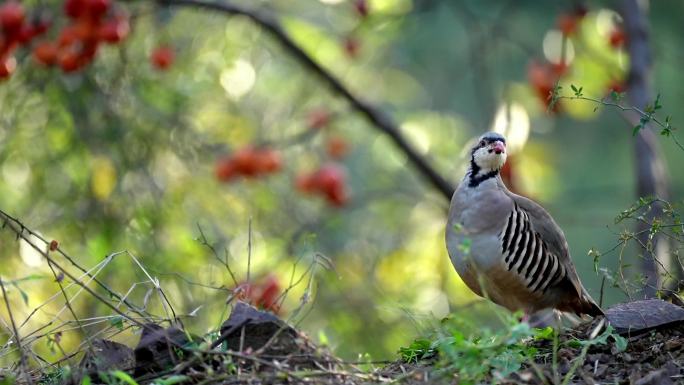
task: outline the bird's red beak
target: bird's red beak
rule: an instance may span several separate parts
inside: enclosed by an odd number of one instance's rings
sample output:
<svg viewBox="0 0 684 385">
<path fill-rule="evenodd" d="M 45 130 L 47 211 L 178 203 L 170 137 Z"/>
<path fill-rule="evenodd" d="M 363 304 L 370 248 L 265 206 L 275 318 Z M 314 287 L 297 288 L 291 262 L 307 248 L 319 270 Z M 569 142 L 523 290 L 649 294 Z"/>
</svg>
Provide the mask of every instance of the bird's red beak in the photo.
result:
<svg viewBox="0 0 684 385">
<path fill-rule="evenodd" d="M 494 146 L 492 148 L 496 154 L 500 154 L 505 152 L 506 148 L 504 143 L 500 141 L 496 141 L 494 144 Z"/>
</svg>

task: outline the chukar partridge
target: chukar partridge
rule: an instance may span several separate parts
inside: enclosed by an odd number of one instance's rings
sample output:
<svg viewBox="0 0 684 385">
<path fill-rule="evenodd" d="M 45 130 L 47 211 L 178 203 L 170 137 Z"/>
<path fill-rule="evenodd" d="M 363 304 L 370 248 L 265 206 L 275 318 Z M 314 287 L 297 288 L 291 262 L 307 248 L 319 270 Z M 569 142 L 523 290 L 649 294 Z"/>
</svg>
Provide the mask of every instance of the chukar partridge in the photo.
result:
<svg viewBox="0 0 684 385">
<path fill-rule="evenodd" d="M 506 161 L 506 140 L 501 134 L 487 133 L 482 136 L 471 150 L 470 167 L 453 196 L 450 207 L 446 232 L 447 249 L 454 267 L 467 286 L 477 294 L 513 311 L 523 310 L 527 315 L 546 308 L 595 316 L 604 314 L 581 284 L 571 259 L 564 234 L 548 213 L 539 205 L 531 200 L 510 192 L 502 182 L 499 171 Z"/>
</svg>

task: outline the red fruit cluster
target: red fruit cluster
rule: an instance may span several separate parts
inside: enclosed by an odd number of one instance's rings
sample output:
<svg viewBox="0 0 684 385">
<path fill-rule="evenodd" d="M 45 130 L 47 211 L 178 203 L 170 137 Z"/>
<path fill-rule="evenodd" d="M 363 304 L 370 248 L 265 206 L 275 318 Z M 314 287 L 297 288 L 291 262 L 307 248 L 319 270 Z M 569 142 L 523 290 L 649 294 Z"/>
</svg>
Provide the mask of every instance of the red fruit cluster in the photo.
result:
<svg viewBox="0 0 684 385">
<path fill-rule="evenodd" d="M 272 274 L 269 274 L 258 279 L 254 282 L 245 282 L 240 284 L 234 291 L 238 292 L 237 298 L 249 303 L 258 308 L 272 311 L 274 313 L 278 314 L 281 309 L 278 303 L 278 300 L 282 293 L 282 289 L 276 276 Z"/>
<path fill-rule="evenodd" d="M 614 80 L 609 84 L 608 89 L 608 93 L 616 92 L 618 93 L 622 93 L 626 91 L 626 86 L 624 82 L 625 81 L 615 80 Z"/>
<path fill-rule="evenodd" d="M 609 42 L 612 47 L 617 48 L 621 47 L 625 44 L 626 40 L 626 35 L 624 31 L 621 27 L 615 27 L 611 32 L 609 36 Z"/>
<path fill-rule="evenodd" d="M 0 79 L 6 79 L 13 73 L 16 68 L 16 60 L 12 54 L 19 46 L 28 44 L 36 37 L 45 33 L 48 29 L 50 25 L 50 21 L 39 14 L 33 15 L 27 23 L 25 9 L 20 3 L 14 0 L 10 0 L 0 5 Z"/>
<path fill-rule="evenodd" d="M 575 34 L 578 26 L 589 10 L 582 6 L 577 6 L 572 12 L 568 13 L 564 13 L 559 16 L 557 20 L 557 25 L 562 34 L 567 37 Z"/>
<path fill-rule="evenodd" d="M 157 69 L 162 71 L 166 70 L 171 67 L 175 59 L 175 52 L 172 47 L 163 45 L 154 49 L 150 57 L 150 61 L 153 67 Z"/>
<path fill-rule="evenodd" d="M 322 196 L 332 205 L 338 207 L 344 206 L 349 200 L 346 184 L 346 172 L 341 166 L 335 163 L 327 163 L 314 172 L 299 175 L 296 180 L 296 188 L 300 191 L 306 194 L 317 194 Z"/>
<path fill-rule="evenodd" d="M 308 127 L 312 129 L 321 129 L 327 126 L 330 122 L 332 117 L 329 111 L 323 108 L 319 108 L 309 112 L 307 118 Z"/>
<path fill-rule="evenodd" d="M 329 138 L 326 144 L 326 150 L 329 156 L 334 159 L 341 159 L 347 154 L 349 150 L 347 142 L 343 138 L 336 136 L 332 136 L 334 137 Z"/>
<path fill-rule="evenodd" d="M 36 47 L 34 51 L 34 58 L 40 63 L 47 66 L 58 65 L 66 74 L 83 69 L 93 61 L 101 44 L 118 44 L 126 38 L 130 30 L 128 17 L 120 12 L 113 12 L 111 0 L 66 0 L 64 4 L 64 12 L 71 22 L 61 30 L 56 42 L 51 43 L 46 42 Z"/>
<path fill-rule="evenodd" d="M 63 10 L 69 21 L 61 30 L 54 41 L 45 40 L 33 44 L 32 53 L 34 60 L 44 66 L 58 66 L 66 73 L 75 72 L 89 65 L 94 59 L 101 44 L 118 44 L 126 38 L 130 29 L 127 15 L 113 8 L 112 0 L 65 0 Z M 14 0 L 11 0 L 0 6 L 0 24 L 2 28 L 2 36 L 0 36 L 0 77 L 8 77 L 17 65 L 11 54 L 19 45 L 28 45 L 34 38 L 43 34 L 49 29 L 51 23 L 44 13 L 38 12 L 27 23 L 23 6 Z"/>
<path fill-rule="evenodd" d="M 215 171 L 217 179 L 224 182 L 230 181 L 239 176 L 250 178 L 254 178 L 263 175 L 274 173 L 280 170 L 282 166 L 282 159 L 278 151 L 268 148 L 255 148 L 248 146 L 239 150 L 232 155 L 221 158 L 216 162 Z"/>
<path fill-rule="evenodd" d="M 567 66 L 554 64 L 546 62 L 542 63 L 534 59 L 528 66 L 527 73 L 530 84 L 538 97 L 545 106 L 549 106 L 551 99 L 551 94 L 559 77 L 563 75 L 567 70 Z M 554 112 L 558 112 L 558 104 L 557 102 L 553 109 Z"/>
<path fill-rule="evenodd" d="M 357 38 L 353 36 L 349 36 L 345 38 L 343 44 L 343 48 L 346 54 L 349 58 L 354 59 L 358 57 L 361 49 L 361 41 Z"/>
<path fill-rule="evenodd" d="M 354 7 L 355 11 L 360 17 L 364 18 L 368 16 L 370 11 L 369 7 L 368 0 L 355 0 L 354 3 Z"/>
</svg>

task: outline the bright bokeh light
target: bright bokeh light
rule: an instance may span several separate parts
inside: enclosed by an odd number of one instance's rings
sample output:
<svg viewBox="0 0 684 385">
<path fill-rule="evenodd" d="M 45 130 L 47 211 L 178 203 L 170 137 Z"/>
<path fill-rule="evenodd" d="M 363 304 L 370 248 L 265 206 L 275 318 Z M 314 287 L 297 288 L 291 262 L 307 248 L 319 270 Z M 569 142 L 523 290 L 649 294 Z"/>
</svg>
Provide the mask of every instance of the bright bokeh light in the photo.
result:
<svg viewBox="0 0 684 385">
<path fill-rule="evenodd" d="M 526 109 L 519 104 L 515 103 L 504 103 L 498 108 L 492 130 L 505 136 L 507 141 L 507 148 L 509 153 L 513 154 L 521 151 L 525 145 L 529 136 L 530 128 L 530 120 Z"/>
<path fill-rule="evenodd" d="M 608 9 L 602 9 L 597 12 L 595 20 L 596 25 L 596 29 L 600 36 L 607 36 L 613 31 L 616 26 L 617 22 L 621 21 L 619 14 L 612 10 Z"/>
<path fill-rule="evenodd" d="M 105 157 L 96 157 L 92 160 L 91 167 L 92 173 L 91 186 L 94 196 L 98 199 L 102 201 L 106 200 L 110 196 L 116 185 L 117 181 L 117 175 L 115 167 L 111 160 Z"/>
<path fill-rule="evenodd" d="M 386 137 L 378 136 L 373 142 L 371 149 L 374 163 L 375 162 L 382 167 L 386 167 L 396 169 L 405 167 L 406 163 L 406 155 L 396 150 L 393 144 Z"/>
<path fill-rule="evenodd" d="M 25 162 L 6 162 L 2 167 L 2 175 L 5 180 L 10 184 L 14 186 L 22 186 L 28 181 L 31 174 L 31 170 L 29 165 Z"/>
<path fill-rule="evenodd" d="M 574 59 L 575 55 L 574 46 L 571 39 L 565 39 L 565 43 L 563 42 L 564 38 L 560 30 L 549 30 L 544 37 L 542 45 L 545 58 L 552 63 L 560 63 L 563 61 L 566 65 L 570 65 Z M 562 51 L 565 47 L 565 52 Z"/>
<path fill-rule="evenodd" d="M 220 83 L 228 95 L 233 99 L 239 99 L 248 93 L 252 88 L 256 80 L 256 73 L 251 63 L 243 59 L 237 59 L 230 68 L 225 69 L 221 72 L 220 79 Z"/>
<path fill-rule="evenodd" d="M 412 142 L 415 146 L 418 152 L 425 154 L 430 150 L 431 143 L 428 135 L 426 132 L 426 128 L 417 122 L 410 121 L 402 124 L 401 127 L 402 131 L 410 138 Z"/>
<path fill-rule="evenodd" d="M 29 267 L 33 268 L 38 267 L 42 265 L 43 259 L 41 253 L 36 250 L 25 240 L 21 239 L 20 242 L 20 256 L 24 264 Z M 28 237 L 31 242 L 35 244 L 41 244 L 42 242 L 38 237 L 33 235 L 29 235 Z"/>
</svg>

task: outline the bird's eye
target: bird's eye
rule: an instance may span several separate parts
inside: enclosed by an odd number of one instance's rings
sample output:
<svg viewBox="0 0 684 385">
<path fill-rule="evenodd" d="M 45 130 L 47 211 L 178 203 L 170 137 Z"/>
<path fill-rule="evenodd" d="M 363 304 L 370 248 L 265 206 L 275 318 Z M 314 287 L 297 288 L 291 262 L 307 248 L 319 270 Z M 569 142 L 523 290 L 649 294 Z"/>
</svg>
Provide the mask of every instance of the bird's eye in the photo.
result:
<svg viewBox="0 0 684 385">
<path fill-rule="evenodd" d="M 481 141 L 480 141 L 479 145 L 480 147 L 484 147 L 486 144 L 487 143 L 483 140 Z"/>
</svg>

